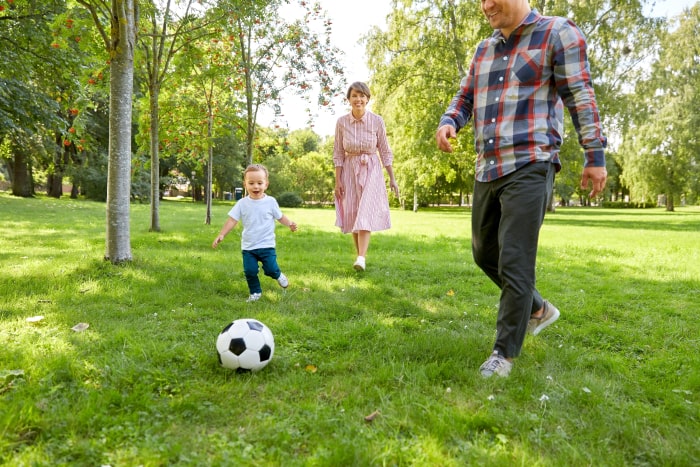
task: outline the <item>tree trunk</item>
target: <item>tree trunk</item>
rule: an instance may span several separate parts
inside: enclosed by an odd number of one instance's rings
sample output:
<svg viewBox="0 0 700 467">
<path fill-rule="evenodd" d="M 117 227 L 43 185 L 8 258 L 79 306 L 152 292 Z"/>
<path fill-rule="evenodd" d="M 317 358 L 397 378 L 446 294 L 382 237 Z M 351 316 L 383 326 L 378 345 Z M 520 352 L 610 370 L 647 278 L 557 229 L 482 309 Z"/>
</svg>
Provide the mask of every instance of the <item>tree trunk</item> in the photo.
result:
<svg viewBox="0 0 700 467">
<path fill-rule="evenodd" d="M 418 210 L 418 196 L 417 192 L 418 188 L 417 183 L 414 183 L 414 188 L 413 193 L 414 191 L 413 202 L 413 212 L 417 212 Z"/>
<path fill-rule="evenodd" d="M 151 188 L 150 192 L 151 219 L 150 231 L 155 232 L 161 232 L 159 221 L 160 187 L 159 144 L 159 106 L 158 102 L 159 96 L 159 84 L 155 82 L 150 85 L 150 143 L 151 165 Z"/>
<path fill-rule="evenodd" d="M 205 225 L 211 225 L 212 190 L 213 166 L 213 146 L 212 139 L 214 119 L 212 110 L 210 109 L 208 120 L 207 134 L 208 144 L 208 161 L 206 169 L 205 194 L 206 204 L 206 210 Z"/>
<path fill-rule="evenodd" d="M 14 155 L 14 161 L 12 165 L 12 193 L 14 196 L 25 197 L 33 197 L 33 190 L 31 180 L 31 169 L 28 155 L 20 148 L 16 148 L 17 150 Z"/>
<path fill-rule="evenodd" d="M 115 264 L 132 260 L 130 241 L 130 210 L 132 111 L 133 89 L 133 77 L 136 18 L 136 0 L 112 0 L 111 35 L 110 94 L 109 143 L 109 159 L 107 188 L 106 259 Z"/>
<path fill-rule="evenodd" d="M 63 154 L 66 150 L 63 144 L 63 136 L 58 132 L 56 132 L 55 143 L 53 170 L 47 177 L 47 196 L 59 199 L 62 195 L 63 163 Z"/>
<path fill-rule="evenodd" d="M 668 212 L 674 212 L 675 210 L 674 206 L 673 195 L 671 194 L 667 194 L 666 197 L 665 210 Z"/>
</svg>

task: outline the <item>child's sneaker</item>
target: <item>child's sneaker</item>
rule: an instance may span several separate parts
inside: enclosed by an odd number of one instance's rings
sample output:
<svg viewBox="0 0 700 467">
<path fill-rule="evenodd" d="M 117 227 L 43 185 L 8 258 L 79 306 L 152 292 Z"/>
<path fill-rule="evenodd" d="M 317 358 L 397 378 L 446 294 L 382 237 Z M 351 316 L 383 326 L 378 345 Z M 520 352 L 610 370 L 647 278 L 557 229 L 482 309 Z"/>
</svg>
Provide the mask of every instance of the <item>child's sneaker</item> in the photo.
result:
<svg viewBox="0 0 700 467">
<path fill-rule="evenodd" d="M 280 275 L 277 279 L 277 281 L 281 287 L 286 289 L 288 287 L 289 283 L 288 279 L 287 278 L 284 273 L 280 273 Z"/>
<path fill-rule="evenodd" d="M 246 301 L 249 302 L 253 302 L 257 301 L 261 298 L 262 294 L 260 293 L 251 293 Z"/>
</svg>

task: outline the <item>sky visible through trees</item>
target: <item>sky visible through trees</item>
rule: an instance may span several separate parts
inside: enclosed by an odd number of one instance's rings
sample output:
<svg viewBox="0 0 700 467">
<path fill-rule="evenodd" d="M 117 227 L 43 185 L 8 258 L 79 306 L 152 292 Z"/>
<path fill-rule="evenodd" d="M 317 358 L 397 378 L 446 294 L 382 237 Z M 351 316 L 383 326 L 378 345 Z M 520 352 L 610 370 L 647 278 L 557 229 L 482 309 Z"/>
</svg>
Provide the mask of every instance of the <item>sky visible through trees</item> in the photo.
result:
<svg viewBox="0 0 700 467">
<path fill-rule="evenodd" d="M 369 79 L 369 72 L 366 65 L 366 56 L 364 47 L 359 41 L 374 26 L 385 29 L 387 16 L 392 9 L 392 0 L 357 0 L 353 2 L 341 2 L 337 0 L 320 0 L 321 5 L 333 22 L 333 41 L 345 54 L 343 60 L 346 70 L 348 83 L 355 81 L 365 81 Z M 333 135 L 336 118 L 349 110 L 345 99 L 337 98 L 332 102 L 331 109 L 312 109 L 315 116 L 313 123 L 315 132 L 322 136 Z M 307 127 L 307 118 L 304 111 L 307 105 L 293 96 L 287 96 L 284 101 L 285 121 L 282 126 L 288 126 L 291 131 Z M 644 12 L 656 16 L 673 17 L 694 4 L 698 0 L 659 0 L 653 8 Z M 272 116 L 265 114 L 260 123 L 264 125 L 272 121 Z M 294 14 L 294 10 L 290 8 L 290 14 Z"/>
</svg>

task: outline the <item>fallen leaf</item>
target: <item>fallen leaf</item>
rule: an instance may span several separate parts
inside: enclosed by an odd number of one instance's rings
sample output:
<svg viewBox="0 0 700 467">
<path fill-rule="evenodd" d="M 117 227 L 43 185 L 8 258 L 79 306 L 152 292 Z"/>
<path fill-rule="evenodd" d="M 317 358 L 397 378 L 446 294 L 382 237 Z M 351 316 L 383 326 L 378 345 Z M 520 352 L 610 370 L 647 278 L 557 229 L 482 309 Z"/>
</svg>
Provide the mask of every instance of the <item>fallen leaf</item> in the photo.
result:
<svg viewBox="0 0 700 467">
<path fill-rule="evenodd" d="M 86 330 L 87 328 L 88 330 L 89 324 L 87 323 L 79 323 L 74 326 L 71 329 L 76 332 L 81 332 Z"/>
<path fill-rule="evenodd" d="M 447 293 L 448 296 L 454 296 L 455 294 L 455 293 L 451 288 Z"/>
<path fill-rule="evenodd" d="M 306 364 L 305 370 L 310 373 L 315 373 L 317 372 L 317 368 L 315 365 L 309 364 L 307 366 Z"/>
<path fill-rule="evenodd" d="M 28 317 L 26 320 L 27 322 L 32 323 L 36 323 L 42 321 L 44 318 L 45 317 L 40 315 L 38 316 Z"/>
<path fill-rule="evenodd" d="M 364 417 L 364 420 L 367 422 L 372 422 L 376 417 L 380 415 L 380 414 L 379 410 L 375 410 L 375 411 L 368 415 Z"/>
</svg>

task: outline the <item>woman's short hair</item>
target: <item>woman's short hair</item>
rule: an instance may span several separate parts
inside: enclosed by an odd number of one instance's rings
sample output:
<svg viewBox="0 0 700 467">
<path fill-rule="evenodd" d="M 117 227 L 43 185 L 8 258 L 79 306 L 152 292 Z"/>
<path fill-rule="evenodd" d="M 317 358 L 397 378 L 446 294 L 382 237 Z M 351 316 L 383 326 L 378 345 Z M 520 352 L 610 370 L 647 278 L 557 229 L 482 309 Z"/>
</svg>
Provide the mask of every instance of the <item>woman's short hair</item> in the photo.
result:
<svg viewBox="0 0 700 467">
<path fill-rule="evenodd" d="M 353 90 L 361 93 L 366 96 L 369 101 L 371 94 L 369 88 L 364 82 L 359 82 L 359 81 L 351 84 L 347 92 L 346 96 L 349 101 L 350 95 Z"/>
</svg>

